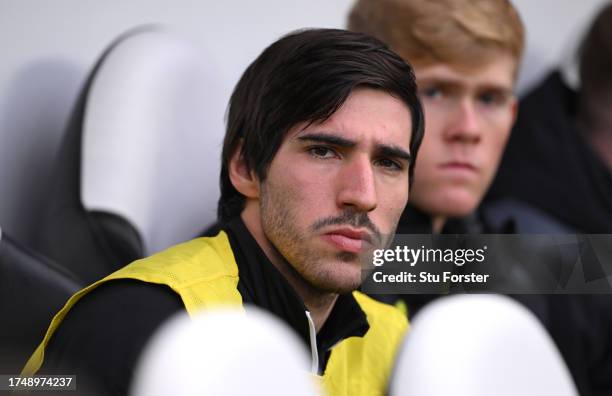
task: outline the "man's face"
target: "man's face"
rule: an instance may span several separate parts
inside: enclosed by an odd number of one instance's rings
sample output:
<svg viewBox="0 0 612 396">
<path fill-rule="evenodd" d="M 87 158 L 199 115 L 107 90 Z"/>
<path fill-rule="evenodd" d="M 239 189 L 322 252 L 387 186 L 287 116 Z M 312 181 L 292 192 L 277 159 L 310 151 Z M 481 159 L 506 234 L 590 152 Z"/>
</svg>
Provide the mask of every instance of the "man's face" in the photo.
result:
<svg viewBox="0 0 612 396">
<path fill-rule="evenodd" d="M 408 198 L 408 158 L 412 124 L 410 111 L 403 102 L 382 91 L 360 87 L 353 91 L 340 109 L 325 122 L 309 125 L 300 123 L 290 130 L 271 163 L 265 180 L 261 183 L 260 208 L 263 230 L 267 238 L 291 266 L 295 274 L 317 290 L 342 293 L 357 289 L 361 280 L 361 267 L 359 255 L 389 243 L 389 235 L 393 234 Z"/>
<path fill-rule="evenodd" d="M 444 64 L 437 64 L 421 67 L 415 66 L 415 73 L 425 114 L 425 133 L 416 165 L 411 200 L 415 206 L 433 216 L 464 216 L 472 212 L 480 202 L 494 177 L 516 113 L 516 102 L 512 93 L 514 77 L 515 61 L 510 55 L 501 52 L 491 61 L 476 68 L 460 69 Z"/>
</svg>

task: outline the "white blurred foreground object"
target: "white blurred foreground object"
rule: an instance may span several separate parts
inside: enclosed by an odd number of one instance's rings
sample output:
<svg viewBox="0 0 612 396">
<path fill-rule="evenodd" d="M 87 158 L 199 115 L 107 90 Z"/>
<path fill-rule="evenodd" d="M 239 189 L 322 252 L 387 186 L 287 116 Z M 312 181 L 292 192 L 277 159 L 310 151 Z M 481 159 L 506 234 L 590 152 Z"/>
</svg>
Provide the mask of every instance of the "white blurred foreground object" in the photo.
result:
<svg viewBox="0 0 612 396">
<path fill-rule="evenodd" d="M 146 348 L 137 367 L 132 385 L 131 396 L 233 395 L 300 396 L 311 396 L 319 394 L 315 391 L 315 378 L 308 372 L 309 366 L 306 350 L 297 338 L 285 325 L 269 314 L 258 309 L 249 308 L 246 313 L 236 310 L 218 310 L 208 311 L 192 318 L 185 315 L 176 316 L 160 329 Z"/>
<path fill-rule="evenodd" d="M 539 396 L 543 395 L 570 396 L 578 395 L 568 370 L 552 340 L 535 317 L 524 307 L 507 297 L 492 295 L 465 295 L 443 298 L 433 303 L 421 312 L 413 324 L 401 352 L 391 384 L 391 395 L 444 396 L 448 395 L 459 396 Z"/>
</svg>

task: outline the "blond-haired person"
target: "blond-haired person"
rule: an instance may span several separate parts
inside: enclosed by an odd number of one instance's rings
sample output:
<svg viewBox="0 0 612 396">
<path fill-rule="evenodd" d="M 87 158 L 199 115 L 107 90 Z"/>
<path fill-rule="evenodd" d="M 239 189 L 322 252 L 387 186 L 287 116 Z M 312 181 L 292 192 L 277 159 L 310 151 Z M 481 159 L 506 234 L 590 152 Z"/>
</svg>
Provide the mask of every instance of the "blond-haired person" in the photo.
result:
<svg viewBox="0 0 612 396">
<path fill-rule="evenodd" d="M 413 65 L 425 116 L 425 133 L 416 164 L 414 182 L 408 205 L 403 213 L 397 230 L 399 234 L 418 234 L 447 232 L 458 233 L 491 231 L 489 226 L 475 212 L 494 177 L 516 116 L 517 102 L 513 92 L 524 44 L 524 30 L 519 14 L 508 0 L 357 0 L 348 17 L 348 29 L 370 34 L 380 39 Z M 405 299 L 411 317 L 436 296 L 424 295 L 413 295 Z"/>
<path fill-rule="evenodd" d="M 414 187 L 398 232 L 408 233 L 429 231 L 440 232 L 449 218 L 463 217 L 472 214 L 482 199 L 494 176 L 516 115 L 516 101 L 513 91 L 524 44 L 524 32 L 522 23 L 514 7 L 507 0 L 358 0 L 350 13 L 348 25 L 350 30 L 368 33 L 382 40 L 413 65 L 426 118 L 426 131 L 415 171 Z M 421 219 L 417 225 L 414 221 L 417 217 Z"/>
<path fill-rule="evenodd" d="M 418 233 L 441 232 L 457 233 L 478 232 L 513 232 L 510 228 L 493 227 L 489 217 L 478 208 L 496 172 L 517 113 L 517 104 L 513 91 L 524 44 L 524 30 L 518 13 L 508 0 L 357 0 L 348 18 L 349 29 L 368 33 L 382 40 L 413 65 L 425 114 L 425 134 L 415 168 L 415 178 L 408 205 L 401 218 L 397 233 Z M 609 330 L 610 307 L 605 298 L 594 299 L 590 296 L 514 295 L 537 315 L 554 339 L 570 370 L 581 395 L 612 395 L 612 337 Z M 402 299 L 407 303 L 409 316 L 413 317 L 421 307 L 436 297 L 429 295 L 407 295 Z M 520 178 L 525 176 L 516 174 L 508 177 Z"/>
</svg>

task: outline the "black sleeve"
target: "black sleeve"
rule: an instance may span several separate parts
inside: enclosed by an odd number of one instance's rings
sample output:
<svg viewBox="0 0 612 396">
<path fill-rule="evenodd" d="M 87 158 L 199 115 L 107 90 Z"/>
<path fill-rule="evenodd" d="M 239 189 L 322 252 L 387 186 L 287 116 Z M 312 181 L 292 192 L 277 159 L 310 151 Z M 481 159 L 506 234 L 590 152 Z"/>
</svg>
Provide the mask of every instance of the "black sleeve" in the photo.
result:
<svg viewBox="0 0 612 396">
<path fill-rule="evenodd" d="M 74 306 L 55 333 L 45 351 L 45 360 L 39 374 L 75 374 L 77 378 L 77 390 L 80 395 L 124 395 L 128 393 L 133 371 L 141 352 L 149 338 L 162 323 L 175 313 L 184 310 L 184 306 L 179 296 L 168 287 L 131 280 L 116 280 L 102 285 L 83 298 Z"/>
</svg>

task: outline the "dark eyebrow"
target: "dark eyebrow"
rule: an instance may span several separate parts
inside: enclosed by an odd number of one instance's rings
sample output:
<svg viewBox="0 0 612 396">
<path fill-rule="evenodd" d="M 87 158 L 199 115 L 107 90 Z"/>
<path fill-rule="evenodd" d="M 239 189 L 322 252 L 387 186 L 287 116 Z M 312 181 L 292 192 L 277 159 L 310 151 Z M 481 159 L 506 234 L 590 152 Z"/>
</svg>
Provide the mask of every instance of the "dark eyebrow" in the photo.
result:
<svg viewBox="0 0 612 396">
<path fill-rule="evenodd" d="M 306 134 L 298 137 L 298 140 L 303 141 L 311 141 L 320 143 L 324 143 L 340 147 L 350 148 L 355 146 L 356 142 L 345 138 L 330 134 L 324 133 L 312 133 L 310 134 Z M 376 147 L 376 151 L 382 156 L 402 159 L 411 162 L 412 157 L 409 153 L 400 147 L 383 144 L 378 144 Z"/>
<path fill-rule="evenodd" d="M 326 143 L 331 145 L 348 148 L 354 147 L 357 144 L 354 141 L 347 139 L 334 135 L 323 133 L 310 133 L 298 137 L 298 140 L 303 141 L 310 141 L 322 143 Z"/>
<path fill-rule="evenodd" d="M 406 151 L 400 147 L 392 146 L 382 144 L 377 146 L 377 150 L 382 156 L 403 159 L 410 163 L 413 157 Z"/>
</svg>

